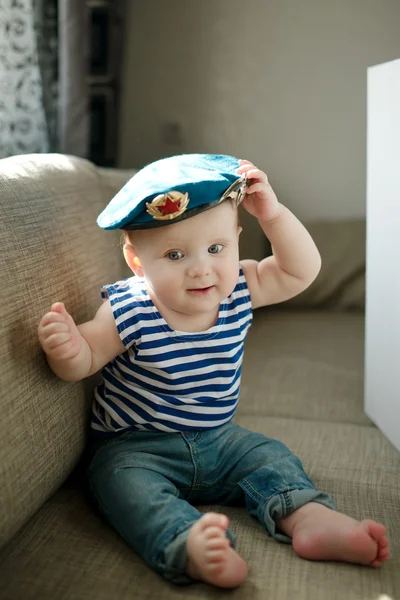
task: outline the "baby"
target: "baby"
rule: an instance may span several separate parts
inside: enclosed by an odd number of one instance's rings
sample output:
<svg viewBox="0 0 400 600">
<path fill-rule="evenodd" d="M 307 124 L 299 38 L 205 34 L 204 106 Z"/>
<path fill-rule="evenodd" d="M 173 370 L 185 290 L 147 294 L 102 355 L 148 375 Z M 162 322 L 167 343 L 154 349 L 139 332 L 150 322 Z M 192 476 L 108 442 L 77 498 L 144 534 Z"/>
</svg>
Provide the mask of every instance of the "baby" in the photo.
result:
<svg viewBox="0 0 400 600">
<path fill-rule="evenodd" d="M 138 172 L 115 197 L 97 219 L 103 229 L 123 229 L 125 259 L 135 276 L 103 288 L 104 301 L 93 320 L 77 326 L 61 302 L 55 303 L 41 321 L 37 332 L 53 373 L 67 381 L 78 381 L 102 369 L 102 383 L 95 388 L 91 427 L 91 458 L 88 470 L 89 488 L 100 510 L 111 525 L 157 572 L 178 585 L 200 580 L 228 589 L 240 585 L 247 575 L 247 564 L 235 550 L 235 540 L 226 515 L 214 513 L 201 514 L 194 505 L 213 503 L 224 505 L 241 503 L 277 541 L 291 543 L 298 556 L 314 560 L 340 560 L 379 567 L 390 556 L 384 526 L 368 519 L 360 522 L 338 512 L 332 498 L 314 487 L 298 459 L 280 442 L 231 423 L 238 402 L 244 339 L 252 321 L 252 310 L 289 299 L 308 287 L 320 271 L 320 256 L 308 232 L 289 210 L 279 203 L 265 173 L 247 161 L 219 155 L 182 155 L 157 161 Z M 261 261 L 238 259 L 238 242 L 241 229 L 236 208 L 240 204 L 256 218 L 272 245 L 273 255 Z"/>
</svg>

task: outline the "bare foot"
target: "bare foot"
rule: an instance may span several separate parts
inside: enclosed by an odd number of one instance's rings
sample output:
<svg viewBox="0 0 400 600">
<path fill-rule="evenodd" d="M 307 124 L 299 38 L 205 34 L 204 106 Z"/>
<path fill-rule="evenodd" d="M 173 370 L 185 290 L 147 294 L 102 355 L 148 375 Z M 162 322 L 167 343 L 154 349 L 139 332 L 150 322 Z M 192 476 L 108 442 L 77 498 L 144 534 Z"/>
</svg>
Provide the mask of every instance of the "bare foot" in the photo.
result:
<svg viewBox="0 0 400 600">
<path fill-rule="evenodd" d="M 310 502 L 278 522 L 279 528 L 292 538 L 293 547 L 296 553 L 303 558 L 314 560 L 330 560 L 350 562 L 379 567 L 389 558 L 388 540 L 385 534 L 386 529 L 383 525 L 370 520 L 357 521 L 341 513 L 336 512 L 318 503 Z"/>
<path fill-rule="evenodd" d="M 240 585 L 247 575 L 247 565 L 237 552 L 233 550 L 228 539 L 225 534 L 229 524 L 228 516 L 210 512 L 201 517 L 192 527 L 189 533 L 187 541 L 188 562 L 186 571 L 188 575 L 194 579 L 202 580 L 223 588 L 233 588 Z"/>
</svg>

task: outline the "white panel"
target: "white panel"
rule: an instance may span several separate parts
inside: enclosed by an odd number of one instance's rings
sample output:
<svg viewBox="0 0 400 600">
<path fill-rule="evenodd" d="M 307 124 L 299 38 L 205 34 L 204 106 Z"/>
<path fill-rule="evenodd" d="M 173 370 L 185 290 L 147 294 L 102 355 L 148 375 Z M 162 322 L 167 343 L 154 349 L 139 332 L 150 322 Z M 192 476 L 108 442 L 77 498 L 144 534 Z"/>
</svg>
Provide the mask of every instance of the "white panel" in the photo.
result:
<svg viewBox="0 0 400 600">
<path fill-rule="evenodd" d="M 365 411 L 400 451 L 400 59 L 384 64 L 368 68 L 367 199 L 367 281 L 365 381 Z"/>
</svg>

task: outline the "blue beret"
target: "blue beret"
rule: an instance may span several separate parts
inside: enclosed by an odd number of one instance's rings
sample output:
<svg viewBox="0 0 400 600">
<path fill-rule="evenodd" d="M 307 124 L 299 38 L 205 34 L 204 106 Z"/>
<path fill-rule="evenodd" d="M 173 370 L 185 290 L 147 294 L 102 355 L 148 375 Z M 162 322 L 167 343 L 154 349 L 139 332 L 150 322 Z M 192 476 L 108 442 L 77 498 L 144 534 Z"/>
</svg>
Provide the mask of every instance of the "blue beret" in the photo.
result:
<svg viewBox="0 0 400 600">
<path fill-rule="evenodd" d="M 245 193 L 247 180 L 236 173 L 240 163 L 237 158 L 224 155 L 200 154 L 186 154 L 162 159 L 148 165 L 136 173 L 116 195 L 98 217 L 97 224 L 104 229 L 143 229 L 166 225 L 185 219 L 213 207 L 230 197 L 236 197 L 239 204 Z"/>
</svg>

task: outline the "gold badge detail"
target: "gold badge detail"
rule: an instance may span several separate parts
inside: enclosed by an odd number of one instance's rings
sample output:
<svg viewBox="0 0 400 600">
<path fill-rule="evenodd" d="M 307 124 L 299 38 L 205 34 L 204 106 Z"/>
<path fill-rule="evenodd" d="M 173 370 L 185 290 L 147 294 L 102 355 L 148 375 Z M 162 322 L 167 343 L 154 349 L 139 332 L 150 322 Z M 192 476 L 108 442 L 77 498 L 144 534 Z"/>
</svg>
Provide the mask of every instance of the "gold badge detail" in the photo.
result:
<svg viewBox="0 0 400 600">
<path fill-rule="evenodd" d="M 246 196 L 247 190 L 249 184 L 248 183 L 246 174 L 239 178 L 229 186 L 229 188 L 225 191 L 220 200 L 222 202 L 229 197 L 235 198 L 236 207 L 238 207 Z"/>
<path fill-rule="evenodd" d="M 154 219 L 161 220 L 173 220 L 185 212 L 189 202 L 188 193 L 183 194 L 178 191 L 173 191 L 159 195 L 153 199 L 151 203 L 146 203 L 146 210 Z"/>
</svg>

